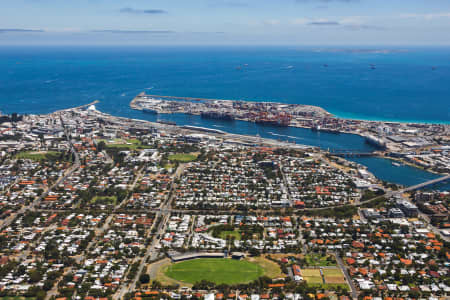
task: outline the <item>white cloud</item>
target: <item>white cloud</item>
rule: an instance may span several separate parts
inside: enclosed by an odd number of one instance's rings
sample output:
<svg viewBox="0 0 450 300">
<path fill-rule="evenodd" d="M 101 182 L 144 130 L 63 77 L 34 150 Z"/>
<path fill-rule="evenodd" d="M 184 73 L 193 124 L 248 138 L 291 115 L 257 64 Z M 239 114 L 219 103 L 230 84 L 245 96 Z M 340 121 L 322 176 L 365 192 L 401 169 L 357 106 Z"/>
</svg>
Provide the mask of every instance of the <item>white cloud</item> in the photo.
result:
<svg viewBox="0 0 450 300">
<path fill-rule="evenodd" d="M 333 20 L 325 18 L 298 18 L 291 21 L 291 24 L 296 25 L 307 25 L 313 23 L 324 23 L 322 24 L 329 23 L 337 23 L 337 21 L 333 19 Z"/>
<path fill-rule="evenodd" d="M 363 16 L 348 16 L 346 17 L 338 17 L 330 19 L 328 18 L 298 18 L 291 21 L 292 26 L 293 25 L 305 25 L 311 23 L 323 23 L 336 22 L 343 25 L 362 25 L 366 23 L 367 19 L 367 17 Z"/>
<path fill-rule="evenodd" d="M 360 16 L 348 16 L 350 17 L 345 17 L 339 20 L 339 21 L 341 24 L 350 25 L 362 25 L 366 23 L 367 19 L 366 17 Z"/>
<path fill-rule="evenodd" d="M 380 30 L 385 28 L 377 25 L 369 24 L 366 22 L 371 18 L 366 16 L 348 16 L 346 17 L 324 18 L 299 18 L 295 19 L 290 22 L 293 25 L 308 26 L 333 27 L 337 27 L 349 30 Z"/>
<path fill-rule="evenodd" d="M 298 18 L 293 20 L 290 22 L 294 25 L 305 25 L 312 21 L 311 20 L 307 18 Z"/>
<path fill-rule="evenodd" d="M 441 18 L 450 18 L 450 12 L 447 12 L 443 13 L 435 13 L 419 14 L 411 13 L 405 14 L 401 14 L 400 17 L 403 18 L 413 18 L 420 19 L 431 20 Z"/>
<path fill-rule="evenodd" d="M 276 19 L 268 19 L 270 20 L 265 20 L 263 21 L 264 25 L 268 25 L 273 26 L 280 24 L 280 21 Z"/>
</svg>

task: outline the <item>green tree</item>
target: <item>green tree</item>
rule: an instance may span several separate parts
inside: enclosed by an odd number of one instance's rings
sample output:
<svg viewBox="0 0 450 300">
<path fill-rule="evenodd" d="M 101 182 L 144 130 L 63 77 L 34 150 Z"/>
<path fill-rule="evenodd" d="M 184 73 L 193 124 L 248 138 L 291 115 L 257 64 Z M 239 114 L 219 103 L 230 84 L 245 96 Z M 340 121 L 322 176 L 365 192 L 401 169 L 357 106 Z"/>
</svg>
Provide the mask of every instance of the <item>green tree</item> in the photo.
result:
<svg viewBox="0 0 450 300">
<path fill-rule="evenodd" d="M 30 282 L 33 283 L 39 282 L 42 278 L 42 276 L 39 271 L 36 270 L 32 270 L 29 275 L 30 279 Z"/>
<path fill-rule="evenodd" d="M 38 291 L 36 294 L 36 300 L 44 300 L 46 297 L 46 292 L 44 291 Z"/>
<path fill-rule="evenodd" d="M 139 280 L 142 284 L 146 284 L 150 282 L 150 276 L 147 274 L 141 274 L 139 278 Z"/>
</svg>

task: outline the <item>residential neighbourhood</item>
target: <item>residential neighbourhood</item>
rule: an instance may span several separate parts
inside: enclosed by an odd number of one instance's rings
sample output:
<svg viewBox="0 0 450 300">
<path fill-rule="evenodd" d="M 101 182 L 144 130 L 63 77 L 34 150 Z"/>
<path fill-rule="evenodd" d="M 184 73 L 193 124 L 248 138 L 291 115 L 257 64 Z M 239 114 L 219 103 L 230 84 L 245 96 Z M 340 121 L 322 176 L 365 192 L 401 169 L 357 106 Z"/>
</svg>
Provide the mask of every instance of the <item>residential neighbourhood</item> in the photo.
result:
<svg viewBox="0 0 450 300">
<path fill-rule="evenodd" d="M 19 121 L 1 123 L 0 144 L 0 300 L 21 297 L 28 299 L 241 299 L 341 299 L 447 299 L 450 295 L 450 247 L 449 192 L 433 190 L 406 190 L 399 186 L 385 184 L 361 166 L 313 148 L 277 147 L 264 140 L 251 145 L 247 139 L 230 138 L 216 134 L 115 117 L 98 112 L 92 105 L 47 114 L 23 116 Z M 215 282 L 212 268 L 199 280 L 184 279 L 182 264 L 203 261 L 249 266 L 248 280 Z M 203 273 L 194 267 L 190 274 Z"/>
</svg>

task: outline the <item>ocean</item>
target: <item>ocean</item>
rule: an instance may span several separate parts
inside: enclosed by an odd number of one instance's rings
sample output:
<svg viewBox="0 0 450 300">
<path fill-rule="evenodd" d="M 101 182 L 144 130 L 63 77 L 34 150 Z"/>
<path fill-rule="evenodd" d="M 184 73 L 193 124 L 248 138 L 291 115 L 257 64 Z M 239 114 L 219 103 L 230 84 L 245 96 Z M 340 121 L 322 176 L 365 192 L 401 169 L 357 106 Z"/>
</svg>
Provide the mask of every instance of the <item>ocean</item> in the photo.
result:
<svg viewBox="0 0 450 300">
<path fill-rule="evenodd" d="M 100 100 L 99 109 L 113 114 L 134 115 L 128 108 L 129 101 L 137 94 L 142 91 L 165 95 L 257 101 L 272 101 L 318 105 L 339 116 L 351 118 L 450 123 L 450 102 L 448 96 L 450 87 L 450 48 L 396 48 L 384 51 L 364 49 L 273 47 L 246 48 L 230 47 L 133 47 L 129 48 L 111 47 L 1 47 L 0 52 L 0 108 L 3 112 L 42 113 L 86 103 L 96 99 Z"/>
<path fill-rule="evenodd" d="M 317 105 L 340 117 L 378 120 L 450 123 L 450 48 L 424 48 L 292 47 L 79 47 L 0 47 L 0 111 L 4 113 L 46 113 L 99 100 L 98 110 L 114 115 L 140 119 L 156 120 L 154 116 L 129 109 L 129 103 L 133 97 L 143 91 L 152 94 L 255 101 L 270 101 Z M 158 118 L 173 120 L 177 123 L 211 127 L 237 133 L 252 134 L 332 149 L 372 150 L 359 136 L 314 133 L 309 130 L 293 128 L 276 128 L 238 122 L 227 123 L 202 119 L 194 116 L 170 115 Z M 418 183 L 423 179 L 420 175 L 406 181 L 400 177 L 397 182 L 406 185 Z M 423 172 L 431 178 L 437 175 Z"/>
</svg>

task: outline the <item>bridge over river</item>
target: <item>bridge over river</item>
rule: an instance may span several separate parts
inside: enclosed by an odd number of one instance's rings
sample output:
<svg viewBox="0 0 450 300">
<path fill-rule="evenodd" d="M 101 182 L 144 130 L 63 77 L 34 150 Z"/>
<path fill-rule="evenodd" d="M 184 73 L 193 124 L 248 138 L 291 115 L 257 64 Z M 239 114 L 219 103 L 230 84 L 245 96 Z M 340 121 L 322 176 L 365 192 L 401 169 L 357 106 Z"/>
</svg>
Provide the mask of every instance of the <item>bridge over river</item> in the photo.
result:
<svg viewBox="0 0 450 300">
<path fill-rule="evenodd" d="M 447 175 L 442 177 L 427 181 L 427 182 L 422 183 L 412 186 L 403 189 L 404 192 L 412 191 L 424 188 L 430 186 L 440 183 L 443 183 L 450 180 L 450 175 Z"/>
<path fill-rule="evenodd" d="M 334 149 L 336 150 L 328 151 L 328 154 L 335 156 L 344 157 L 366 157 L 383 156 L 384 152 L 377 151 L 367 152 L 362 152 L 357 150 L 353 150 L 347 149 L 349 150 L 341 149 Z"/>
</svg>

